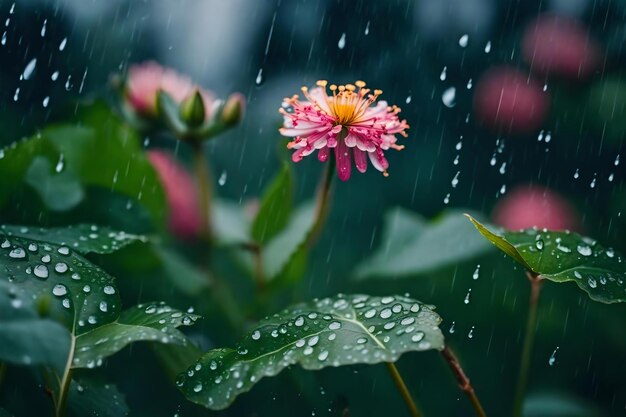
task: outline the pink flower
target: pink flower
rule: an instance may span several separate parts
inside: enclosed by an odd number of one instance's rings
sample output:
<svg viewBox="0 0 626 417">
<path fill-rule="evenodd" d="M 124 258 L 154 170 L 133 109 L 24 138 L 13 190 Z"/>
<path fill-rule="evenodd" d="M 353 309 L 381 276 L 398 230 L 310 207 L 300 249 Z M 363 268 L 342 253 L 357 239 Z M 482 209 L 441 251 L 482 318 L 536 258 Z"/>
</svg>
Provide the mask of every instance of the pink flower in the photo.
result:
<svg viewBox="0 0 626 417">
<path fill-rule="evenodd" d="M 192 95 L 196 90 L 200 91 L 203 99 L 207 118 L 211 116 L 215 99 L 212 93 L 206 91 L 194 84 L 190 78 L 180 74 L 172 69 L 164 67 L 153 61 L 151 61 L 133 65 L 129 68 L 126 86 L 126 94 L 128 102 L 135 111 L 145 116 L 152 116 L 156 115 L 157 109 L 157 91 L 162 90 L 171 96 L 174 101 L 180 104 L 184 100 Z"/>
<path fill-rule="evenodd" d="M 384 151 L 390 148 L 400 150 L 404 147 L 396 144 L 396 134 L 407 136 L 405 130 L 410 127 L 405 120 L 400 121 L 398 115 L 400 108 L 396 106 L 389 106 L 385 100 L 373 105 L 383 91 L 374 90 L 372 95 L 363 81 L 356 81 L 354 85 L 330 85 L 332 96 L 327 95 L 327 81 L 318 81 L 317 86 L 309 91 L 307 87 L 301 87 L 306 100 L 300 101 L 298 95 L 284 99 L 282 108 L 279 110 L 284 117 L 284 124 L 280 131 L 282 135 L 295 138 L 288 144 L 288 149 L 296 149 L 291 158 L 296 163 L 317 150 L 318 159 L 323 162 L 328 159 L 331 149 L 334 149 L 338 177 L 343 181 L 350 179 L 353 155 L 357 170 L 362 173 L 366 171 L 368 157 L 373 166 L 387 177 L 388 162 L 384 155 Z"/>
<path fill-rule="evenodd" d="M 534 227 L 555 230 L 577 230 L 579 225 L 579 217 L 569 202 L 550 189 L 537 186 L 523 186 L 514 189 L 496 205 L 492 216 L 495 223 L 511 230 L 519 230 Z"/>
<path fill-rule="evenodd" d="M 524 134 L 534 131 L 541 126 L 548 115 L 550 104 L 550 95 L 542 91 L 542 87 L 528 75 L 515 68 L 507 66 L 492 67 L 484 73 L 477 84 L 474 97 L 474 107 L 477 119 L 487 127 L 497 132 L 503 131 L 513 134 Z"/>
<path fill-rule="evenodd" d="M 530 65 L 532 70 L 543 75 L 550 75 L 554 74 L 573 79 L 586 77 L 595 71 L 602 62 L 602 54 L 600 46 L 591 38 L 586 28 L 576 21 L 561 16 L 545 14 L 539 16 L 533 23 L 528 26 L 524 34 L 522 44 L 522 53 L 524 58 Z"/>
<path fill-rule="evenodd" d="M 151 150 L 147 152 L 149 160 L 157 173 L 165 192 L 169 209 L 169 215 L 168 226 L 171 232 L 179 238 L 186 239 L 196 236 L 202 232 L 202 214 L 199 208 L 199 203 L 195 185 L 192 177 L 185 169 L 172 155 L 167 152 L 160 150 Z"/>
</svg>

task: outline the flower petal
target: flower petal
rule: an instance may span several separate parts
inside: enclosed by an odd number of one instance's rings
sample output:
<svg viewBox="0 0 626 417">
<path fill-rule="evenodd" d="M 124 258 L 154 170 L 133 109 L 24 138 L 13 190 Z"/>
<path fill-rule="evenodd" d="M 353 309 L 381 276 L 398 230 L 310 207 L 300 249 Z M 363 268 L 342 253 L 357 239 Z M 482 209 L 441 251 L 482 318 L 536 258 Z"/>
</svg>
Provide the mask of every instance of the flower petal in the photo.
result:
<svg viewBox="0 0 626 417">
<path fill-rule="evenodd" d="M 345 145 L 344 141 L 338 141 L 337 146 L 333 149 L 335 149 L 336 164 L 337 172 L 339 179 L 343 181 L 347 181 L 350 177 L 351 173 L 351 166 L 350 149 Z"/>
<path fill-rule="evenodd" d="M 367 160 L 366 153 L 359 149 L 355 148 L 353 149 L 354 155 L 355 164 L 356 166 L 358 171 L 362 173 L 366 172 L 367 166 Z"/>
</svg>

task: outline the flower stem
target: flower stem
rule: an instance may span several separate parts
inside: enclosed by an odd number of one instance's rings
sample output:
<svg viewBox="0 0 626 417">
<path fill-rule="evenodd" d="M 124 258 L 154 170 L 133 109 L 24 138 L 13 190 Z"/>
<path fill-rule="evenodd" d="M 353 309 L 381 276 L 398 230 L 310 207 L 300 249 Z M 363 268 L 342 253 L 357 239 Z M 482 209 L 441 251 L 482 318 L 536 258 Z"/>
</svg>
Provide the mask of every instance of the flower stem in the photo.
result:
<svg viewBox="0 0 626 417">
<path fill-rule="evenodd" d="M 478 417 L 486 417 L 485 412 L 471 384 L 469 379 L 462 368 L 458 359 L 452 350 L 447 346 L 440 352 L 449 365 L 459 383 L 460 389 L 466 393 Z"/>
<path fill-rule="evenodd" d="M 531 291 L 529 301 L 529 309 L 527 319 L 526 331 L 520 363 L 520 366 L 515 396 L 512 417 L 521 417 L 522 413 L 523 404 L 528 378 L 530 361 L 534 343 L 534 338 L 536 331 L 536 324 L 538 305 L 543 279 L 537 274 L 528 271 L 527 275 L 531 285 Z"/>
<path fill-rule="evenodd" d="M 205 238 L 210 242 L 212 239 L 211 206 L 212 190 L 210 169 L 209 169 L 207 160 L 203 151 L 202 143 L 198 141 L 192 142 L 192 144 L 194 155 L 194 164 L 198 189 L 198 195 L 201 213 L 202 227 L 202 232 Z"/>
<path fill-rule="evenodd" d="M 71 334 L 70 347 L 68 357 L 64 371 L 59 385 L 59 389 L 56 402 L 55 403 L 55 417 L 64 417 L 70 386 L 72 379 L 72 366 L 74 355 L 76 340 L 75 336 Z"/>
<path fill-rule="evenodd" d="M 334 176 L 335 165 L 335 161 L 334 157 L 330 157 L 318 189 L 315 215 L 314 222 L 306 240 L 306 244 L 309 249 L 314 245 L 321 232 L 322 227 L 327 217 L 330 204 L 330 193 Z"/>
<path fill-rule="evenodd" d="M 394 363 L 388 362 L 386 364 L 398 390 L 402 396 L 409 410 L 412 417 L 421 417 L 421 413 L 418 411 L 417 407 L 410 394 L 403 379 L 400 374 Z"/>
</svg>

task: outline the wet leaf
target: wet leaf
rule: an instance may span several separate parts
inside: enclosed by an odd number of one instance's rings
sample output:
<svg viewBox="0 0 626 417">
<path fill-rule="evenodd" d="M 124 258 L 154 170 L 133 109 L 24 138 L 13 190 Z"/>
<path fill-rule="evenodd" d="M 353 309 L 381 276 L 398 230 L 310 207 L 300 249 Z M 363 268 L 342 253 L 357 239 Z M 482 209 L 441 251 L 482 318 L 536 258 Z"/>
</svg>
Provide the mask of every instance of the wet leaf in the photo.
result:
<svg viewBox="0 0 626 417">
<path fill-rule="evenodd" d="M 6 234 L 9 237 L 13 236 L 66 246 L 77 250 L 83 254 L 91 253 L 106 254 L 112 253 L 134 242 L 147 242 L 147 236 L 131 234 L 98 225 L 80 224 L 61 227 L 51 228 L 43 228 L 12 225 L 4 225 L 0 226 L 0 233 Z"/>
<path fill-rule="evenodd" d="M 544 231 L 535 229 L 530 229 L 517 232 L 502 230 L 492 231 L 468 215 L 469 219 L 484 237 L 531 272 L 551 281 L 556 282 L 564 282 L 573 281 L 594 300 L 605 303 L 626 302 L 626 262 L 622 255 L 610 248 L 605 248 L 594 240 L 571 232 Z"/>
<path fill-rule="evenodd" d="M 70 347 L 70 334 L 68 330 L 58 323 L 49 319 L 39 317 L 32 299 L 19 293 L 13 284 L 11 284 L 0 280 L 0 360 L 20 365 L 45 365 L 50 366 L 58 372 L 63 370 Z"/>
<path fill-rule="evenodd" d="M 106 106 L 100 104 L 81 110 L 80 118 L 83 122 L 81 126 L 68 124 L 48 128 L 34 136 L 16 143 L 0 151 L 3 156 L 0 160 L 0 205 L 5 204 L 8 200 L 22 185 L 28 170 L 36 158 L 44 158 L 60 175 L 66 170 L 71 171 L 83 186 L 101 187 L 129 197 L 137 201 L 148 210 L 157 224 L 165 224 L 165 197 L 155 172 L 141 148 L 138 135 L 131 129 L 120 121 Z"/>
<path fill-rule="evenodd" d="M 226 246 L 231 245 L 245 244 L 250 243 L 251 239 L 249 231 L 250 227 L 250 222 L 242 206 L 234 202 L 217 199 L 213 201 L 213 216 L 212 221 L 216 239 L 218 244 Z"/>
<path fill-rule="evenodd" d="M 212 409 L 223 409 L 230 405 L 239 394 L 249 391 L 259 380 L 267 376 L 274 376 L 290 365 L 299 364 L 305 369 L 316 370 L 326 367 L 356 364 L 371 364 L 396 361 L 404 352 L 442 349 L 444 342 L 443 336 L 438 326 L 442 319 L 430 307 L 410 298 L 400 296 L 374 297 L 363 295 L 339 295 L 294 306 L 261 321 L 256 328 L 244 336 L 235 349 L 217 349 L 209 351 L 194 365 L 180 375 L 177 384 L 189 400 Z"/>
<path fill-rule="evenodd" d="M 308 250 L 305 243 L 313 225 L 315 206 L 314 202 L 307 202 L 298 207 L 293 214 L 284 230 L 268 243 L 263 249 L 264 273 L 268 280 L 272 281 L 291 282 L 296 281 L 299 277 L 292 274 L 295 272 L 302 272 L 302 268 L 297 266 L 305 261 Z"/>
<path fill-rule="evenodd" d="M 83 200 L 85 193 L 83 188 L 75 174 L 69 170 L 65 170 L 59 173 L 54 173 L 50 161 L 43 157 L 39 156 L 34 159 L 25 176 L 25 182 L 35 189 L 47 208 L 54 211 L 66 211 L 72 209 Z"/>
<path fill-rule="evenodd" d="M 197 315 L 181 312 L 162 303 L 153 303 L 151 304 L 140 304 L 125 311 L 114 321 L 93 329 L 76 337 L 73 367 L 78 368 L 84 367 L 91 368 L 102 364 L 103 359 L 116 353 L 131 343 L 139 341 L 149 341 L 167 344 L 185 345 L 189 342 L 184 334 L 176 329 L 180 326 L 190 326 L 198 319 Z"/>
<path fill-rule="evenodd" d="M 365 279 L 377 277 L 388 277 L 393 278 L 417 275 L 468 260 L 486 253 L 491 250 L 490 245 L 478 236 L 464 218 L 461 212 L 455 211 L 447 212 L 430 223 L 409 210 L 398 208 L 391 210 L 386 214 L 383 235 L 379 248 L 370 258 L 357 267 L 356 274 L 357 279 Z"/>
<path fill-rule="evenodd" d="M 116 386 L 111 384 L 101 382 L 92 378 L 80 378 L 71 382 L 68 400 L 68 416 L 75 417 L 119 417 L 129 415 L 129 409 L 126 403 L 124 395 L 120 393 Z"/>
<path fill-rule="evenodd" d="M 267 243 L 275 236 L 284 229 L 288 222 L 291 214 L 293 203 L 293 191 L 294 185 L 293 174 L 289 164 L 283 162 L 283 167 L 276 177 L 265 191 L 261 201 L 259 210 L 252 224 L 251 233 L 255 241 L 261 244 Z"/>
<path fill-rule="evenodd" d="M 86 259 L 74 248 L 59 244 L 9 235 L 4 229 L 0 229 L 0 269 L 7 280 L 12 283 L 18 292 L 32 297 L 38 305 L 38 309 L 53 318 L 63 323 L 74 333 L 79 334 L 95 327 L 99 324 L 112 321 L 119 315 L 120 299 L 112 277 Z M 26 234 L 29 229 L 23 229 Z"/>
</svg>

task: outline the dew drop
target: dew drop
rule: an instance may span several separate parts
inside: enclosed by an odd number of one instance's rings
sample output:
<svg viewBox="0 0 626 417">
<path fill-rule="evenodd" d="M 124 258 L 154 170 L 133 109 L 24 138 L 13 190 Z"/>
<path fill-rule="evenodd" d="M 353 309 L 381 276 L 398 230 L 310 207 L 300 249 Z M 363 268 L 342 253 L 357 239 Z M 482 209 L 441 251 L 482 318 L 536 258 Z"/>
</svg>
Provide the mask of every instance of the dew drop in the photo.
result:
<svg viewBox="0 0 626 417">
<path fill-rule="evenodd" d="M 454 87 L 449 87 L 443 92 L 442 97 L 442 101 L 445 106 L 449 108 L 451 108 L 455 106 L 456 92 L 456 88 Z"/>
<path fill-rule="evenodd" d="M 467 34 L 465 34 L 461 36 L 458 42 L 460 47 L 464 48 L 468 45 L 469 35 Z"/>
<path fill-rule="evenodd" d="M 344 49 L 344 48 L 346 44 L 346 34 L 347 33 L 343 32 L 338 42 L 338 47 L 340 50 Z"/>
<path fill-rule="evenodd" d="M 67 293 L 67 289 L 64 285 L 58 284 L 54 286 L 52 292 L 55 296 L 61 297 L 66 295 Z"/>
</svg>

